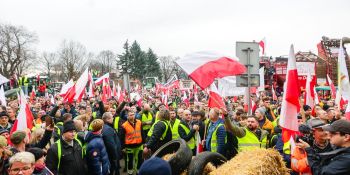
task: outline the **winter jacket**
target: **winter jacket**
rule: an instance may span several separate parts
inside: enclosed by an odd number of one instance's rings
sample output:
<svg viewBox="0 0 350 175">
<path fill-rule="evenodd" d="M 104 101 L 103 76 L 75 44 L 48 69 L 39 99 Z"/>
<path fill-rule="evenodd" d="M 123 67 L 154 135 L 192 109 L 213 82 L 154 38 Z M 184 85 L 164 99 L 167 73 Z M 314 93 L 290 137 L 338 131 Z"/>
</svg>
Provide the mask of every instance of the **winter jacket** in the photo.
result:
<svg viewBox="0 0 350 175">
<path fill-rule="evenodd" d="M 316 151 L 310 147 L 305 149 L 308 155 L 308 163 L 311 168 L 313 175 L 349 175 L 350 173 L 350 147 L 344 148 L 340 148 L 333 151 L 318 154 L 314 152 Z"/>
<path fill-rule="evenodd" d="M 187 127 L 187 128 L 191 131 L 187 134 L 183 127 L 179 126 L 178 130 L 180 137 L 186 141 L 187 142 L 193 138 L 196 131 L 194 129 L 190 129 L 189 125 L 186 122 L 182 121 L 181 120 L 181 124 Z"/>
<path fill-rule="evenodd" d="M 86 151 L 86 158 L 88 166 L 89 172 L 89 174 L 94 175 L 105 175 L 109 173 L 109 170 L 110 164 L 106 148 L 102 138 L 102 135 L 89 132 L 86 137 L 85 140 L 87 144 Z"/>
<path fill-rule="evenodd" d="M 46 161 L 46 165 L 54 174 L 65 175 L 86 175 L 87 173 L 86 164 L 82 154 L 83 154 L 82 148 L 80 144 L 75 140 L 73 140 L 73 146 L 68 145 L 62 138 L 60 139 L 61 145 L 61 158 L 59 171 L 59 173 L 57 169 L 58 167 L 58 148 L 57 143 L 53 144 L 50 148 L 47 153 Z"/>
<path fill-rule="evenodd" d="M 10 132 L 13 125 L 10 123 L 9 123 L 5 126 L 7 127 L 4 127 L 0 125 L 0 130 L 4 130 L 5 129 Z"/>
<path fill-rule="evenodd" d="M 102 131 L 102 136 L 110 162 L 112 164 L 113 161 L 119 161 L 121 157 L 120 158 L 121 149 L 121 145 L 120 140 L 116 132 L 112 127 L 110 124 L 105 124 Z"/>
<path fill-rule="evenodd" d="M 153 132 L 151 136 L 148 139 L 147 144 L 146 142 L 146 147 L 152 150 L 152 152 L 154 152 L 160 147 L 166 143 L 172 140 L 172 136 L 171 127 L 168 121 L 158 121 L 154 126 Z M 166 133 L 164 139 L 161 139 L 162 135 L 166 131 Z M 167 123 L 168 126 L 167 127 L 165 123 Z M 167 131 L 166 128 L 168 128 Z"/>
</svg>

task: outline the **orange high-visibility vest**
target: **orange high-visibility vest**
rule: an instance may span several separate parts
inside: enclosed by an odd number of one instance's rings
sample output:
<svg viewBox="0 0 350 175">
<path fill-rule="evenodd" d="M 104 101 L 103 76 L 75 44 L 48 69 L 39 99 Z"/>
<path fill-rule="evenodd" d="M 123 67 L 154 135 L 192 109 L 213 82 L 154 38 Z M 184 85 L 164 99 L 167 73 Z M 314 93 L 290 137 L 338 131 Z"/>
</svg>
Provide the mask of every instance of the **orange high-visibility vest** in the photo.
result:
<svg viewBox="0 0 350 175">
<path fill-rule="evenodd" d="M 141 121 L 136 119 L 136 123 L 135 128 L 127 121 L 123 123 L 122 127 L 125 129 L 125 143 L 126 145 L 135 144 L 140 144 L 142 143 L 142 139 L 141 130 L 142 132 L 141 125 Z"/>
<path fill-rule="evenodd" d="M 311 170 L 307 163 L 307 154 L 305 150 L 299 147 L 295 147 L 295 148 L 292 155 L 291 153 L 291 167 L 294 171 L 299 173 L 301 175 L 312 175 Z"/>
</svg>

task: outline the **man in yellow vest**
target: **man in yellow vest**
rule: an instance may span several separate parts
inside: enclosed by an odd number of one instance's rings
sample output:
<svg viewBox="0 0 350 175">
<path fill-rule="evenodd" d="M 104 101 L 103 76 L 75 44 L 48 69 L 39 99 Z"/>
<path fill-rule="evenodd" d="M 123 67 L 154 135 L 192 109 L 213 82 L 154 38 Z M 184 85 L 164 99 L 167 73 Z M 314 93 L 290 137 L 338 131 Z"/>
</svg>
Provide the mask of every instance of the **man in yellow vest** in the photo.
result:
<svg viewBox="0 0 350 175">
<path fill-rule="evenodd" d="M 154 122 L 154 118 L 149 104 L 145 103 L 143 106 L 143 109 L 141 113 L 140 112 L 141 117 L 142 127 L 143 133 L 146 135 L 149 131 L 151 127 Z"/>
<path fill-rule="evenodd" d="M 169 109 L 170 115 L 170 123 L 172 130 L 172 137 L 173 141 L 175 139 L 179 139 L 180 137 L 178 130 L 179 126 L 181 122 L 181 120 L 176 118 L 176 111 L 175 113 L 174 109 Z"/>
<path fill-rule="evenodd" d="M 23 75 L 24 76 L 20 77 L 18 81 L 19 87 L 21 87 L 21 88 L 26 96 L 27 94 L 28 96 L 28 88 L 29 82 L 27 76 Z"/>
<path fill-rule="evenodd" d="M 216 152 L 220 153 L 221 155 L 225 156 L 226 152 L 225 148 L 226 140 L 226 131 L 224 125 L 224 121 L 218 117 L 220 112 L 218 108 L 212 108 L 209 113 L 210 123 L 209 121 L 206 138 L 204 141 L 205 143 L 205 148 L 207 151 Z"/>
<path fill-rule="evenodd" d="M 245 133 L 243 137 L 239 138 L 238 136 L 238 147 L 239 151 L 255 149 L 256 148 L 267 148 L 268 142 L 267 140 L 268 132 L 264 130 L 259 128 L 259 125 L 258 118 L 253 116 L 248 116 L 247 123 L 248 123 L 244 130 Z"/>
<path fill-rule="evenodd" d="M 142 163 L 142 153 L 143 147 L 142 143 L 143 141 L 142 126 L 141 121 L 135 118 L 135 112 L 131 110 L 126 112 L 128 116 L 127 121 L 123 123 L 121 133 L 122 131 L 122 137 L 121 137 L 123 145 L 126 151 L 127 173 L 129 174 L 133 174 L 135 170 L 136 173 L 140 167 Z"/>
<path fill-rule="evenodd" d="M 191 113 L 189 110 L 185 110 L 184 113 L 184 117 L 180 124 L 178 128 L 178 132 L 181 138 L 185 140 L 190 149 L 192 150 L 194 156 L 196 153 L 195 134 L 195 132 L 199 130 L 199 126 L 197 124 L 192 127 L 191 124 L 192 118 Z"/>
</svg>

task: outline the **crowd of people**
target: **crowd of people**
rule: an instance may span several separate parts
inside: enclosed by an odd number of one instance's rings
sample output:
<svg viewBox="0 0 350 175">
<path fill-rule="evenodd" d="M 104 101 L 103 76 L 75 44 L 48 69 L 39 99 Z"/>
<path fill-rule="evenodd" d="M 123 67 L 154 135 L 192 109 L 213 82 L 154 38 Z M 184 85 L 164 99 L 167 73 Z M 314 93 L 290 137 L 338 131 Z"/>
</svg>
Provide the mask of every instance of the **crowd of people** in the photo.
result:
<svg viewBox="0 0 350 175">
<path fill-rule="evenodd" d="M 244 97 L 225 98 L 226 108 L 208 107 L 208 95 L 204 91 L 200 91 L 196 100 L 192 98 L 188 101 L 182 100 L 180 91 L 175 88 L 170 95 L 168 101 L 164 102 L 153 91 L 145 90 L 141 91 L 142 105 L 127 96 L 121 100 L 113 97 L 104 102 L 97 91 L 94 97 L 84 98 L 78 102 L 63 102 L 62 97 L 56 96 L 54 103 L 50 98 L 43 96 L 37 96 L 34 100 L 28 101 L 32 113 L 34 117 L 33 123 L 34 127 L 30 130 L 12 132 L 19 108 L 19 99 L 7 99 L 7 106 L 0 106 L 0 174 L 53 174 L 72 175 L 95 174 L 102 175 L 111 174 L 117 175 L 122 173 L 143 175 L 150 174 L 171 174 L 170 166 L 166 161 L 156 158 L 150 158 L 152 154 L 164 144 L 174 139 L 184 139 L 195 157 L 197 153 L 197 142 L 204 146 L 204 151 L 217 152 L 229 159 L 233 158 L 238 152 L 259 148 L 271 148 L 279 151 L 287 165 L 292 170 L 290 174 L 350 174 L 350 122 L 344 118 L 344 111 L 337 106 L 332 99 L 325 99 L 313 108 L 304 104 L 301 97 L 301 111 L 297 117 L 299 125 L 299 132 L 294 136 L 296 144 L 282 141 L 282 128 L 278 125 L 279 121 L 282 101 L 281 96 L 274 102 L 267 91 L 251 95 L 257 107 L 252 109 L 252 115 L 248 115 L 247 110 L 244 106 Z"/>
</svg>

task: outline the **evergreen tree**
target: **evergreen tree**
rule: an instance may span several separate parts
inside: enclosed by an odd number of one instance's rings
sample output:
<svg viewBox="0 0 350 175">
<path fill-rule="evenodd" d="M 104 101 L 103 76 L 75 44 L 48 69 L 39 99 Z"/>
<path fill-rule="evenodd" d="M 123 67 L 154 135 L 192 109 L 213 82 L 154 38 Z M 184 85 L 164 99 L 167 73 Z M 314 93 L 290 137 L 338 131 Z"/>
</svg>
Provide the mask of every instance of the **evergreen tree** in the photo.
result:
<svg viewBox="0 0 350 175">
<path fill-rule="evenodd" d="M 161 74 L 160 68 L 160 64 L 159 64 L 157 55 L 155 54 L 151 48 L 149 48 L 147 53 L 146 56 L 146 76 L 151 77 L 159 77 Z"/>
<path fill-rule="evenodd" d="M 121 67 L 119 68 L 122 74 L 125 73 L 131 73 L 131 66 L 133 63 L 130 52 L 129 43 L 128 45 L 128 40 L 127 40 L 124 45 L 123 47 L 124 49 L 124 53 L 122 55 L 118 55 L 119 61 L 118 59 L 117 64 Z"/>
<path fill-rule="evenodd" d="M 131 76 L 140 80 L 144 78 L 146 70 L 146 56 L 145 52 L 142 51 L 139 44 L 138 44 L 136 40 L 135 40 L 130 48 L 130 57 L 132 61 L 131 70 Z"/>
</svg>

